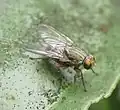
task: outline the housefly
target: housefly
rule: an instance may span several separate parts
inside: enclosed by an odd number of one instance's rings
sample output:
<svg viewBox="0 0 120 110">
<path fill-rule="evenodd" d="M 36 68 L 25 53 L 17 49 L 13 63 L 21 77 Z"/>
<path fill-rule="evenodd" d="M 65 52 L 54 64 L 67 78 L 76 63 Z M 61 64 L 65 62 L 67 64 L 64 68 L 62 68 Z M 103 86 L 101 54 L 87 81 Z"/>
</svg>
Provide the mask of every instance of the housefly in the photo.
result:
<svg viewBox="0 0 120 110">
<path fill-rule="evenodd" d="M 34 53 L 39 55 L 53 60 L 60 66 L 67 67 L 71 67 L 76 71 L 80 70 L 79 71 L 79 73 L 76 72 L 76 74 L 79 74 L 80 72 L 80 75 L 85 92 L 86 90 L 85 83 L 83 75 L 81 68 L 81 67 L 88 70 L 91 69 L 93 73 L 95 73 L 96 74 L 92 68 L 95 64 L 95 57 L 90 54 L 86 53 L 84 50 L 79 48 L 75 46 L 73 41 L 69 38 L 63 34 L 56 30 L 52 27 L 44 24 L 40 24 L 38 28 L 39 39 L 38 42 L 39 42 L 37 47 L 29 48 L 25 48 L 26 51 Z"/>
</svg>

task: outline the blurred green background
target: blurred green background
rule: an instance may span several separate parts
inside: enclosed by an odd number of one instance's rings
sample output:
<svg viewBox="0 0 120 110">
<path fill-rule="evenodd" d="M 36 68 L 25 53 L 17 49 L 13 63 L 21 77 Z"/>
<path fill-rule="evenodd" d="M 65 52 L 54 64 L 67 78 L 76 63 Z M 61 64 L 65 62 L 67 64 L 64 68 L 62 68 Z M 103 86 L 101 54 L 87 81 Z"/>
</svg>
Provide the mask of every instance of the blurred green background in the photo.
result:
<svg viewBox="0 0 120 110">
<path fill-rule="evenodd" d="M 119 110 L 120 91 L 119 84 L 115 90 L 114 89 L 120 77 L 119 73 L 120 71 L 120 34 L 120 0 L 0 0 L 0 110 L 41 110 L 47 109 L 52 106 L 57 99 L 60 98 L 62 99 L 55 104 L 56 110 L 87 110 L 89 106 L 93 103 L 97 102 L 102 99 L 98 104 L 93 104 L 90 108 L 90 110 Z M 85 71 L 85 79 L 88 83 L 87 86 L 88 92 L 85 93 L 82 86 L 76 85 L 71 86 L 64 90 L 58 94 L 56 92 L 59 87 L 57 79 L 57 72 L 52 69 L 48 64 L 43 61 L 30 60 L 28 56 L 23 53 L 22 47 L 29 42 L 32 43 L 37 40 L 36 38 L 40 36 L 38 32 L 39 28 L 37 27 L 40 23 L 44 23 L 52 26 L 64 34 L 70 37 L 75 43 L 79 47 L 84 48 L 97 57 L 97 64 L 94 70 L 101 74 L 98 76 L 93 75 L 91 71 Z M 51 97 L 54 93 L 55 97 Z M 103 99 L 104 96 L 108 99 Z M 114 90 L 113 94 L 110 93 Z"/>
<path fill-rule="evenodd" d="M 120 81 L 119 83 L 109 98 L 100 100 L 98 103 L 94 104 L 91 105 L 89 109 L 90 110 L 120 110 Z"/>
</svg>

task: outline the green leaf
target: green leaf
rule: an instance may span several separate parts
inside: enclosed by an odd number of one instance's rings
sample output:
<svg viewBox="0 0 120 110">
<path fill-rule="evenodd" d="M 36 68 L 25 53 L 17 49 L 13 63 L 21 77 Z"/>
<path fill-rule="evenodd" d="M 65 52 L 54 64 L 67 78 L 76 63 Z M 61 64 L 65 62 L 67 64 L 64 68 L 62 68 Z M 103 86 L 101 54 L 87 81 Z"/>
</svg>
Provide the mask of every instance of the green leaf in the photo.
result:
<svg viewBox="0 0 120 110">
<path fill-rule="evenodd" d="M 9 0 L 0 2 L 1 5 L 0 10 L 0 72 L 0 110 L 10 110 L 14 109 L 19 110 L 31 109 L 33 110 L 40 109 L 40 110 L 44 109 L 69 110 L 87 110 L 90 105 L 99 101 L 100 99 L 109 97 L 114 89 L 120 77 L 119 72 L 119 68 L 120 62 L 119 58 L 120 50 L 119 52 L 120 45 L 119 40 L 120 42 L 119 32 L 120 28 L 120 24 L 117 22 L 119 18 L 115 12 L 114 6 L 107 0 L 103 2 L 95 0 L 88 1 L 84 0 L 79 1 L 75 0 L 73 1 L 65 0 L 67 1 L 62 0 L 54 1 L 44 0 L 38 1 L 40 0 L 21 0 L 17 1 L 13 0 Z M 96 76 L 90 71 L 84 71 L 84 77 L 86 81 L 87 92 L 85 92 L 81 83 L 73 84 L 58 92 L 59 87 L 61 87 L 58 79 L 61 75 L 61 73 L 66 74 L 66 71 L 59 72 L 54 69 L 54 67 L 44 60 L 32 60 L 27 56 L 22 48 L 25 45 L 33 43 L 37 41 L 39 36 L 38 29 L 38 23 L 44 23 L 52 26 L 63 33 L 71 38 L 75 42 L 77 46 L 83 48 L 93 54 L 96 58 L 97 64 L 94 69 L 100 76 Z"/>
</svg>

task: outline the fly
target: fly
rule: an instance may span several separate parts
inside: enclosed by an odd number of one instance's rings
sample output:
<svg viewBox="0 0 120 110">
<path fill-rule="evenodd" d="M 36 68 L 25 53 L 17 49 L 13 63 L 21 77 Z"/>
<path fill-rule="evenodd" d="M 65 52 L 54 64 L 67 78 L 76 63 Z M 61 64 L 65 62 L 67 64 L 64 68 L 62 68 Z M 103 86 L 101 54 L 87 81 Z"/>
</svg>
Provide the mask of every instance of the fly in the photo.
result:
<svg viewBox="0 0 120 110">
<path fill-rule="evenodd" d="M 92 67 L 94 66 L 96 61 L 95 62 L 95 57 L 90 54 L 87 53 L 83 50 L 75 46 L 73 41 L 69 38 L 63 34 L 56 30 L 52 27 L 44 24 L 40 24 L 42 25 L 39 25 L 39 30 L 38 30 L 40 37 L 39 42 L 37 46 L 38 47 L 30 48 L 25 48 L 26 51 L 34 53 L 42 56 L 53 60 L 60 66 L 67 67 L 71 67 L 76 71 L 80 70 L 80 75 L 85 92 L 86 90 L 87 92 L 84 79 L 83 74 L 81 68 L 82 67 L 87 70 L 91 69 L 93 73 L 97 75 L 97 73 L 95 73 Z M 78 74 L 77 71 L 76 73 Z"/>
</svg>

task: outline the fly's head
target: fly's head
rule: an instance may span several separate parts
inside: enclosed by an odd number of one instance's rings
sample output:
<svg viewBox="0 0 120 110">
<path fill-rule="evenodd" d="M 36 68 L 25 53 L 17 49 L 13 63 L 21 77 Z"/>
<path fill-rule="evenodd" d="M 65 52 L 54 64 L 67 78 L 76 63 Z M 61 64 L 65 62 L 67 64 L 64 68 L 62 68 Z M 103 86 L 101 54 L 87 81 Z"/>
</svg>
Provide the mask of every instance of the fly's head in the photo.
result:
<svg viewBox="0 0 120 110">
<path fill-rule="evenodd" d="M 88 57 L 87 55 L 83 61 L 83 65 L 85 69 L 90 69 L 94 66 L 96 61 L 95 62 L 95 57 L 91 56 L 93 55 L 88 55 Z"/>
</svg>

